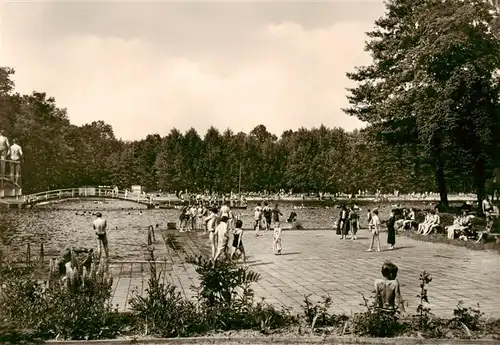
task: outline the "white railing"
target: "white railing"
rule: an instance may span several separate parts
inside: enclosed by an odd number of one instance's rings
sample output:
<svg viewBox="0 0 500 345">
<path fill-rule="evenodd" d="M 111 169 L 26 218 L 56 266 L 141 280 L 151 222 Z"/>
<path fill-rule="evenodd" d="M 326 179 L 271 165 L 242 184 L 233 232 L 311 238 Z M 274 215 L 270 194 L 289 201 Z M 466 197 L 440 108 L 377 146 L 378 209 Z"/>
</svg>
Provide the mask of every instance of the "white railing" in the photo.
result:
<svg viewBox="0 0 500 345">
<path fill-rule="evenodd" d="M 28 203 L 40 201 L 47 201 L 52 200 L 72 198 L 89 197 L 89 198 L 96 197 L 102 197 L 134 201 L 140 203 L 148 202 L 149 204 L 153 204 L 153 197 L 149 195 L 149 197 L 134 193 L 106 188 L 69 188 L 65 189 L 52 190 L 21 196 L 23 202 Z"/>
</svg>

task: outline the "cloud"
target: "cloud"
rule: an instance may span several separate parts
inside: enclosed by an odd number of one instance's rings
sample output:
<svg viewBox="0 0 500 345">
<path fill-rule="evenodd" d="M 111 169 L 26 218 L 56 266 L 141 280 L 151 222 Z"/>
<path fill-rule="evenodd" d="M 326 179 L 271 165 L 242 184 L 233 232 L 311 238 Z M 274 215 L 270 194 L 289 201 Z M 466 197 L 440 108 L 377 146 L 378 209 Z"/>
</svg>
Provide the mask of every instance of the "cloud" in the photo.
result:
<svg viewBox="0 0 500 345">
<path fill-rule="evenodd" d="M 364 33 L 373 27 L 372 21 L 366 20 L 337 21 L 326 26 L 316 27 L 291 20 L 272 21 L 262 19 L 256 11 L 240 26 L 232 19 L 227 23 L 221 20 L 219 27 L 209 28 L 205 23 L 218 23 L 215 17 L 200 23 L 201 14 L 179 13 L 169 14 L 173 21 L 162 26 L 154 21 L 151 26 L 160 25 L 149 31 L 143 29 L 137 34 L 118 35 L 121 21 L 119 12 L 111 14 L 104 12 L 90 24 L 80 23 L 78 28 L 67 26 L 64 32 L 53 29 L 34 26 L 17 30 L 15 26 L 29 20 L 40 25 L 48 7 L 35 11 L 15 10 L 16 15 L 3 31 L 3 64 L 16 68 L 16 84 L 19 91 L 27 93 L 34 89 L 53 95 L 61 107 L 67 107 L 72 123 L 81 124 L 101 119 L 112 125 L 117 136 L 127 139 L 139 139 L 150 133 L 167 134 L 173 126 L 183 130 L 194 127 L 202 134 L 212 125 L 222 130 L 228 127 L 236 131 L 249 131 L 258 124 L 264 124 L 270 131 L 279 135 L 283 130 L 324 125 L 344 127 L 349 130 L 359 127 L 361 122 L 344 114 L 340 108 L 347 106 L 345 87 L 350 85 L 344 74 L 355 66 L 369 63 L 369 56 L 363 51 L 365 37 Z M 90 29 L 106 18 L 114 33 Z M 130 9 L 122 13 L 128 18 L 136 18 L 130 25 L 147 24 L 147 19 L 134 16 Z M 222 13 L 212 9 L 214 16 Z"/>
</svg>

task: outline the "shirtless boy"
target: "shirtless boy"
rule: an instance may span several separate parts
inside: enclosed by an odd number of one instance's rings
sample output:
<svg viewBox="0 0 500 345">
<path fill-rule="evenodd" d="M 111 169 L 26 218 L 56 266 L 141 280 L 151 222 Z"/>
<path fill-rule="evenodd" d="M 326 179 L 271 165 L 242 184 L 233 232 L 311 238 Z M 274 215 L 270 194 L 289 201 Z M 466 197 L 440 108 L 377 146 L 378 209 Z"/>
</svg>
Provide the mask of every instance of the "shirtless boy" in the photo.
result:
<svg viewBox="0 0 500 345">
<path fill-rule="evenodd" d="M 392 311 L 396 309 L 396 299 L 398 304 L 399 309 L 404 312 L 405 310 L 404 306 L 404 302 L 401 296 L 399 283 L 397 279 L 398 267 L 391 262 L 385 262 L 382 267 L 381 271 L 384 279 L 380 279 L 376 280 L 374 284 L 376 293 L 380 308 L 388 311 Z"/>
</svg>

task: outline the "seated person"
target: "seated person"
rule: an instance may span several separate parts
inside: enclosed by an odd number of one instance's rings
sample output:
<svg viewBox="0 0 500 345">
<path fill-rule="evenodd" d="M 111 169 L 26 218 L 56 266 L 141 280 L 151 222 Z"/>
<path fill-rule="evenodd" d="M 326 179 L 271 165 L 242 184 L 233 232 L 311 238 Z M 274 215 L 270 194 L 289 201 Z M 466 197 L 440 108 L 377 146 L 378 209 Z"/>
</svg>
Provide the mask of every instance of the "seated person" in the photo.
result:
<svg viewBox="0 0 500 345">
<path fill-rule="evenodd" d="M 426 211 L 425 213 L 425 217 L 423 222 L 419 224 L 418 223 L 418 227 L 417 234 L 419 234 L 423 233 L 425 227 L 426 229 L 427 227 L 431 221 L 431 215 L 430 213 Z"/>
<path fill-rule="evenodd" d="M 401 296 L 399 283 L 397 279 L 398 267 L 391 262 L 385 262 L 382 267 L 381 271 L 384 279 L 377 279 L 374 284 L 376 296 L 379 303 L 379 307 L 383 309 L 389 311 L 394 311 L 398 306 L 400 310 L 404 312 L 405 310 L 404 306 L 404 302 Z M 396 299 L 397 301 L 397 307 L 396 304 Z"/>
<path fill-rule="evenodd" d="M 292 211 L 290 214 L 289 218 L 288 218 L 287 222 L 292 223 L 296 221 L 297 220 L 297 216 L 296 212 Z"/>
<path fill-rule="evenodd" d="M 402 213 L 402 215 L 401 219 L 397 219 L 395 223 L 395 229 L 398 231 L 404 228 L 404 222 L 407 216 L 408 212 L 409 211 L 405 208 L 403 208 Z"/>
<path fill-rule="evenodd" d="M 440 219 L 439 215 L 436 210 L 432 210 L 431 213 L 430 222 L 427 227 L 424 227 L 424 229 L 422 233 L 424 235 L 428 235 L 434 231 L 436 231 L 440 226 Z"/>
<path fill-rule="evenodd" d="M 448 239 L 454 239 L 463 235 L 467 235 L 470 231 L 472 227 L 472 219 L 475 217 L 469 214 L 468 214 L 467 210 L 464 210 L 462 215 L 455 218 L 453 224 L 445 228 L 447 235 Z"/>
<path fill-rule="evenodd" d="M 405 218 L 403 221 L 403 229 L 411 228 L 415 223 L 416 225 L 415 217 L 415 213 L 413 208 L 410 208 L 406 215 L 405 214 Z"/>
</svg>

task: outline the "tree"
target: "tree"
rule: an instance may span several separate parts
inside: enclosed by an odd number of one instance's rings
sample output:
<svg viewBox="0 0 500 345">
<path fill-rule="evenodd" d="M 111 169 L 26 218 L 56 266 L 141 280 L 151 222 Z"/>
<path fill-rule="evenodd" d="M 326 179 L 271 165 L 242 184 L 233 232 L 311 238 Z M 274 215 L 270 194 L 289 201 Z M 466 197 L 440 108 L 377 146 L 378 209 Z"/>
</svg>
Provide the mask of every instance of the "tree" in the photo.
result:
<svg viewBox="0 0 500 345">
<path fill-rule="evenodd" d="M 349 101 L 352 107 L 344 111 L 372 124 L 375 130 L 394 146 L 404 144 L 417 147 L 424 152 L 424 156 L 414 155 L 414 162 L 431 163 L 435 168 L 435 174 L 442 204 L 447 206 L 446 167 L 461 168 L 455 163 L 460 162 L 462 169 L 472 165 L 478 198 L 481 199 L 484 192 L 485 171 L 499 142 L 492 133 L 498 133 L 498 80 L 493 75 L 500 66 L 500 43 L 491 33 L 490 24 L 493 20 L 493 6 L 478 0 L 455 1 L 421 0 L 392 0 L 387 2 L 387 15 L 376 21 L 376 30 L 367 34 L 371 39 L 365 48 L 372 53 L 373 65 L 357 68 L 356 73 L 347 73 L 348 77 L 358 83 L 358 87 L 350 89 Z M 470 140 L 463 141 L 464 135 Z"/>
</svg>

